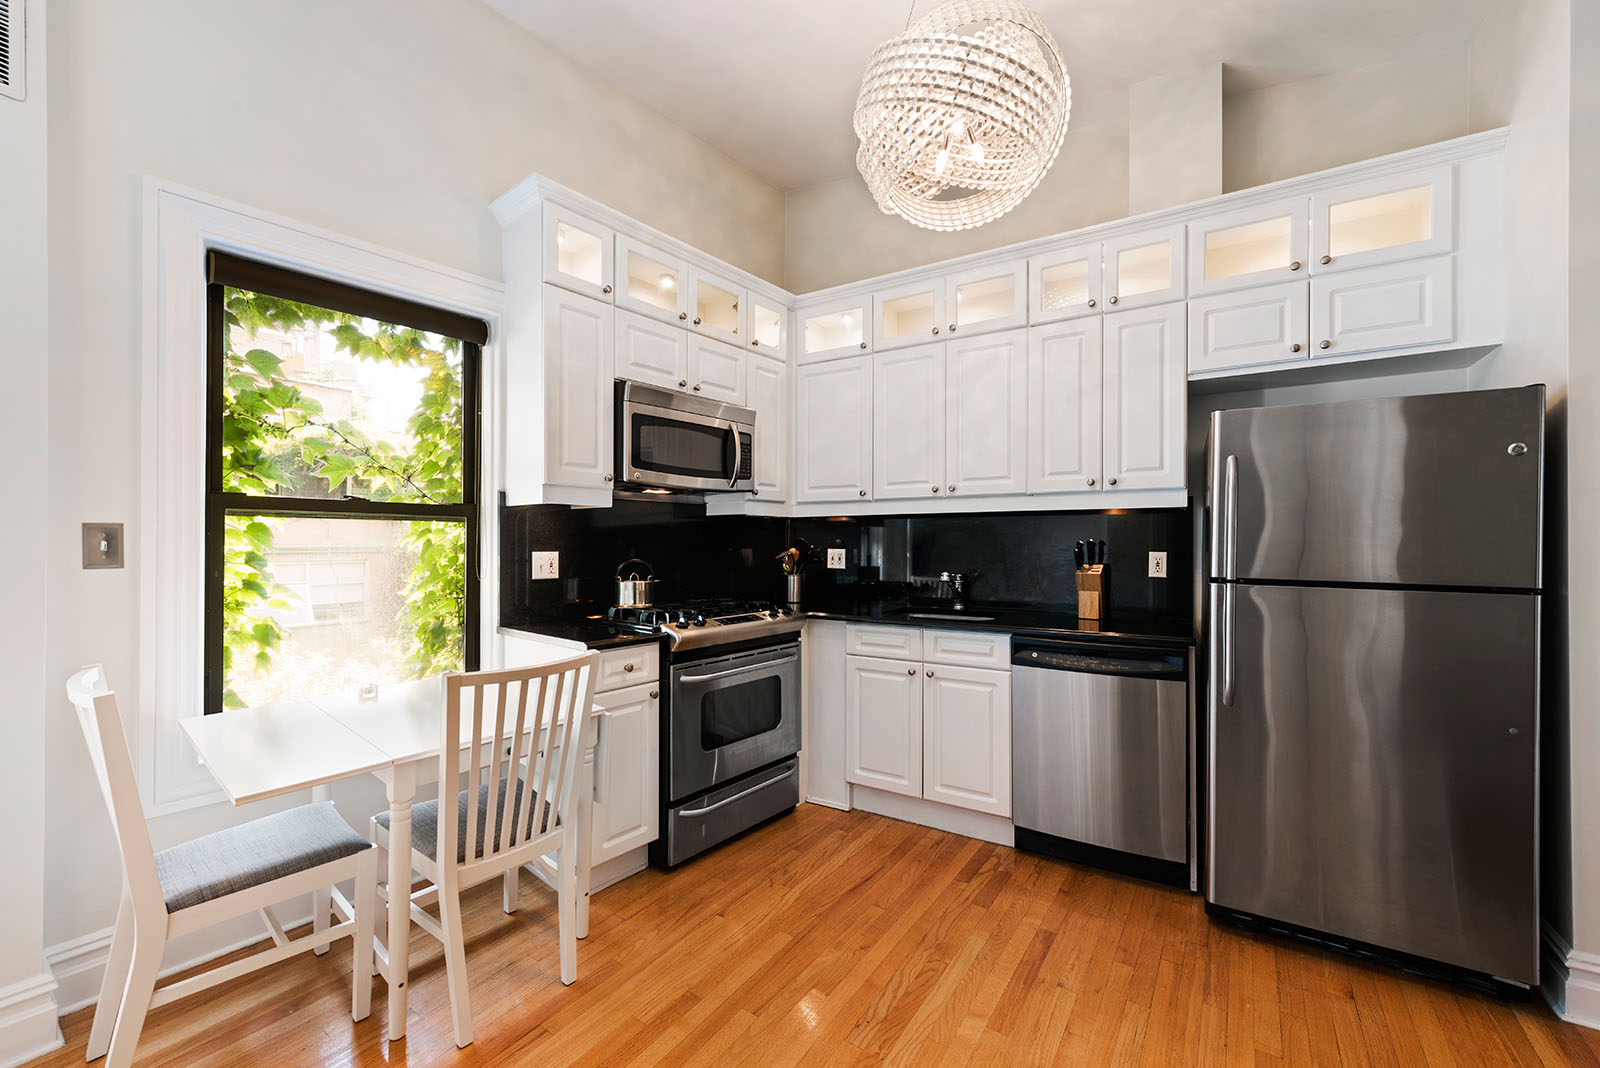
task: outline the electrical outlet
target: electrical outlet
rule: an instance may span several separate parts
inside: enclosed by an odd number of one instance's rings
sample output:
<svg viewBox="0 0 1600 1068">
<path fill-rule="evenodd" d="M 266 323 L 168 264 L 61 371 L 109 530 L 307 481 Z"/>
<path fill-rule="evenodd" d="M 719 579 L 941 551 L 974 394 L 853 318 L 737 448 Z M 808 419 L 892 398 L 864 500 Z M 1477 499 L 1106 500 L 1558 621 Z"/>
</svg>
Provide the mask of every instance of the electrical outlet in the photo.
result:
<svg viewBox="0 0 1600 1068">
<path fill-rule="evenodd" d="M 831 548 L 827 550 L 827 556 L 826 565 L 828 569 L 841 570 L 846 567 L 846 550 L 842 548 Z"/>
<path fill-rule="evenodd" d="M 537 579 L 554 579 L 559 578 L 559 552 L 533 552 L 532 557 L 532 578 Z"/>
<path fill-rule="evenodd" d="M 1165 551 L 1157 552 L 1151 551 L 1148 555 L 1149 559 L 1148 574 L 1149 578 L 1168 578 L 1167 563 L 1167 555 Z"/>
</svg>

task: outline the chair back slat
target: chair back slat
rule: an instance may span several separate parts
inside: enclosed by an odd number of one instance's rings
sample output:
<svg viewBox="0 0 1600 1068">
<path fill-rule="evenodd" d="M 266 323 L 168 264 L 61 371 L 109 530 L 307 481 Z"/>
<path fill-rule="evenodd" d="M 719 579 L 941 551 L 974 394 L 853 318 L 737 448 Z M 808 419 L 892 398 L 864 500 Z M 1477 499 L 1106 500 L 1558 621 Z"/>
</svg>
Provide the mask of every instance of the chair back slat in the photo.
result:
<svg viewBox="0 0 1600 1068">
<path fill-rule="evenodd" d="M 554 831 L 561 821 L 573 819 L 574 789 L 593 695 L 595 654 L 589 654 L 534 668 L 452 674 L 447 677 L 440 757 L 440 809 L 437 857 L 442 870 L 484 862 Z M 451 799 L 451 787 L 464 791 L 465 824 L 459 827 L 458 802 Z M 493 690 L 491 707 L 485 692 Z"/>
<path fill-rule="evenodd" d="M 125 733 L 114 693 L 106 688 L 103 671 L 98 664 L 76 672 L 67 682 L 68 698 L 73 704 L 118 843 L 129 893 L 137 909 L 163 908 L 161 886 Z"/>
</svg>

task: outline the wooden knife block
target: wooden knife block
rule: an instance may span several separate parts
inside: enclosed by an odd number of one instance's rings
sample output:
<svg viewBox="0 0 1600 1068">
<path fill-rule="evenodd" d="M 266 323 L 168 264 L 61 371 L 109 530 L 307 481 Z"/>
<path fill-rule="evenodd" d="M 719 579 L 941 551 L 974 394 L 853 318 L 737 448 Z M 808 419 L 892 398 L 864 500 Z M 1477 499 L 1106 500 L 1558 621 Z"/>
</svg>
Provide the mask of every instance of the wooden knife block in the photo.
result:
<svg viewBox="0 0 1600 1068">
<path fill-rule="evenodd" d="M 1076 572 L 1077 602 L 1077 614 L 1080 619 L 1101 619 L 1106 605 L 1106 586 L 1107 574 L 1104 565 L 1096 564 L 1079 568 Z"/>
</svg>

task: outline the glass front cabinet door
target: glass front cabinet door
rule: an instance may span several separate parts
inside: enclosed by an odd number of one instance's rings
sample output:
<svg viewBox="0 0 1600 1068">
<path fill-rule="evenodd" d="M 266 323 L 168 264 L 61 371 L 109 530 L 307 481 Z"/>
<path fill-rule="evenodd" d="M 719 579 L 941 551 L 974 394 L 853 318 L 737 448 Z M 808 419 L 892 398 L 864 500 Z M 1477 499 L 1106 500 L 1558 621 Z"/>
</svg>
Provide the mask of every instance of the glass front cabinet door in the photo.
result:
<svg viewBox="0 0 1600 1068">
<path fill-rule="evenodd" d="M 1099 242 L 1056 251 L 1030 259 L 1028 264 L 1029 324 L 1037 325 L 1097 313 L 1101 310 L 1102 250 Z"/>
<path fill-rule="evenodd" d="M 1017 261 L 982 267 L 951 276 L 947 279 L 945 307 L 949 333 L 955 335 L 1000 330 L 1027 325 L 1027 261 Z"/>
<path fill-rule="evenodd" d="M 1454 249 L 1454 167 L 1448 166 L 1380 178 L 1314 194 L 1311 199 L 1311 271 L 1315 273 L 1349 269 L 1449 252 Z"/>
<path fill-rule="evenodd" d="M 559 205 L 546 203 L 543 208 L 544 280 L 570 290 L 610 302 L 613 291 L 613 251 L 615 235 L 613 231 Z"/>
<path fill-rule="evenodd" d="M 945 314 L 945 283 L 941 277 L 892 287 L 874 294 L 874 347 L 879 350 L 942 340 L 948 320 Z"/>
<path fill-rule="evenodd" d="M 1307 276 L 1309 199 L 1303 196 L 1220 214 L 1189 224 L 1189 296 L 1199 296 L 1254 285 L 1290 281 Z"/>
<path fill-rule="evenodd" d="M 752 293 L 748 298 L 748 345 L 763 354 L 782 358 L 787 355 L 788 328 L 787 323 L 788 315 L 780 304 Z"/>
<path fill-rule="evenodd" d="M 1106 241 L 1103 246 L 1105 301 L 1107 311 L 1147 306 L 1184 298 L 1187 278 L 1185 267 L 1185 226 L 1179 225 L 1162 230 L 1139 233 Z"/>
<path fill-rule="evenodd" d="M 617 305 L 654 318 L 687 326 L 691 317 L 687 267 L 683 262 L 663 252 L 619 234 L 616 239 L 617 277 L 615 300 Z"/>
<path fill-rule="evenodd" d="M 701 334 L 734 344 L 741 344 L 745 334 L 746 296 L 744 288 L 732 281 L 692 267 L 688 272 L 690 289 L 690 328 Z"/>
<path fill-rule="evenodd" d="M 868 328 L 872 307 L 870 297 L 862 295 L 846 300 L 817 305 L 797 311 L 796 316 L 799 349 L 796 362 L 805 363 L 860 353 L 871 349 L 871 336 Z"/>
</svg>

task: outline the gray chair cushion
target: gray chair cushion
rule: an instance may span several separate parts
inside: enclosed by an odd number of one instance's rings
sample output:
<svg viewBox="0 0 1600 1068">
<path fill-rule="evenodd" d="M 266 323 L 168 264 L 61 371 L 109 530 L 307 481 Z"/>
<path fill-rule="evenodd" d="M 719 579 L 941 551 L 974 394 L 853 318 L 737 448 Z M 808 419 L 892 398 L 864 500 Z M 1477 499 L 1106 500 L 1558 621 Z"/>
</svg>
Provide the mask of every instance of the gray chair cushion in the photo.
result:
<svg viewBox="0 0 1600 1068">
<path fill-rule="evenodd" d="M 207 835 L 154 854 L 168 913 L 172 913 L 362 852 L 373 847 L 369 840 L 355 831 L 338 813 L 332 802 L 319 802 L 278 813 Z"/>
<path fill-rule="evenodd" d="M 416 803 L 412 809 L 412 848 L 431 860 L 437 860 L 438 817 L 438 801 Z M 457 863 L 464 863 L 466 859 L 466 834 L 468 811 L 468 790 L 461 790 L 458 796 L 457 847 Z M 528 835 L 519 833 L 524 782 L 518 778 L 513 795 L 514 809 L 511 822 L 511 845 L 519 844 L 527 839 Z M 489 786 L 484 784 L 479 786 L 479 802 L 477 820 L 479 844 L 475 859 L 485 855 L 482 845 L 488 814 Z M 376 823 L 386 831 L 390 825 L 390 814 L 385 810 L 374 817 Z M 499 807 L 504 811 L 507 780 L 503 776 L 499 783 Z M 501 827 L 497 826 L 493 833 L 494 849 L 501 848 Z M 536 821 L 538 816 L 538 794 L 534 795 L 532 810 Z M 560 825 L 557 819 L 552 826 Z"/>
</svg>

